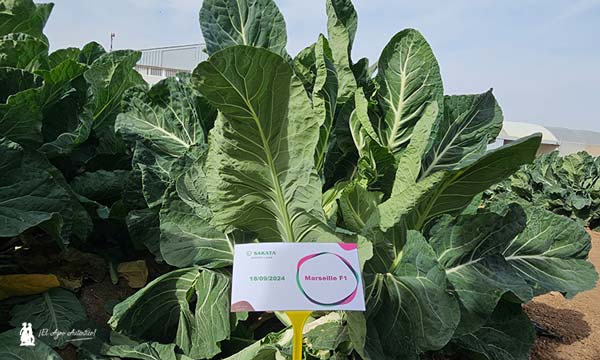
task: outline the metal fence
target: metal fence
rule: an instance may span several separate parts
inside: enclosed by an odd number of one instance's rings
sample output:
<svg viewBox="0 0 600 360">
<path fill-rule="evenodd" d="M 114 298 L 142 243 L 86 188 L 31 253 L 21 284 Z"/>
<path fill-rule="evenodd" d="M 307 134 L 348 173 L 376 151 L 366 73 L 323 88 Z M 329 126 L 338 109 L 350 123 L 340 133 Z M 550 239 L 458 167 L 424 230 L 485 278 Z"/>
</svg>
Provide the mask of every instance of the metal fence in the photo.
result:
<svg viewBox="0 0 600 360">
<path fill-rule="evenodd" d="M 195 68 L 197 64 L 204 60 L 208 57 L 204 51 L 205 47 L 204 44 L 192 44 L 186 45 L 144 49 L 140 50 L 142 53 L 141 57 L 136 66 L 136 70 L 143 75 L 159 77 L 163 78 L 173 76 L 179 72 L 190 72 Z"/>
<path fill-rule="evenodd" d="M 174 76 L 180 72 L 191 72 L 191 70 L 185 69 L 177 69 L 152 66 L 138 64 L 134 67 L 140 74 L 145 75 L 156 76 L 164 78 Z"/>
</svg>

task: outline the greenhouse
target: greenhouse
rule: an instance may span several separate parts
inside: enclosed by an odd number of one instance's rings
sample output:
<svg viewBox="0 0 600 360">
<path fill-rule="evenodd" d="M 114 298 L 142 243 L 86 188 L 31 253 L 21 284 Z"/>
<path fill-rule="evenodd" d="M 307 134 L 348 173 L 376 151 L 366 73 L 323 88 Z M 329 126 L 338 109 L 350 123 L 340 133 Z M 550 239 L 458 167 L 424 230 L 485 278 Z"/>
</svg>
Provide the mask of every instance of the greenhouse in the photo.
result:
<svg viewBox="0 0 600 360">
<path fill-rule="evenodd" d="M 585 151 L 592 155 L 596 156 L 600 156 L 600 132 L 588 130 L 579 130 L 560 127 L 546 126 L 520 122 L 504 121 L 502 129 L 498 136 L 495 146 L 500 145 L 507 144 L 516 139 L 536 133 L 542 133 L 542 139 L 539 151 L 540 154 L 547 153 L 558 150 L 561 155 L 566 155 L 576 153 L 580 151 Z"/>
</svg>

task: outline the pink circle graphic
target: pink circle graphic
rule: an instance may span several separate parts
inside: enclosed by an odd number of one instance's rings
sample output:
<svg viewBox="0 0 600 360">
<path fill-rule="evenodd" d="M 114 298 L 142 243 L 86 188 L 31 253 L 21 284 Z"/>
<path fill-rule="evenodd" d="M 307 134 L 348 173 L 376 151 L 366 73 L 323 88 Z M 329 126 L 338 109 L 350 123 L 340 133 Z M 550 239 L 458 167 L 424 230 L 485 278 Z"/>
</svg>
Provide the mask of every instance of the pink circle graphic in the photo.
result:
<svg viewBox="0 0 600 360">
<path fill-rule="evenodd" d="M 304 257 L 300 259 L 297 265 L 297 270 L 296 277 L 297 285 L 302 294 L 311 302 L 318 305 L 327 306 L 333 306 L 347 304 L 353 301 L 358 291 L 359 281 L 359 276 L 358 272 L 354 269 L 350 262 L 343 257 L 335 253 L 327 252 L 321 252 L 319 253 L 311 254 Z M 353 275 L 356 281 L 356 285 L 353 291 L 348 295 L 341 299 L 337 301 L 325 303 L 326 302 L 321 302 L 309 296 L 303 287 L 300 280 L 300 270 L 302 266 L 305 262 L 309 260 L 326 254 L 335 256 L 338 258 L 346 265 Z"/>
</svg>

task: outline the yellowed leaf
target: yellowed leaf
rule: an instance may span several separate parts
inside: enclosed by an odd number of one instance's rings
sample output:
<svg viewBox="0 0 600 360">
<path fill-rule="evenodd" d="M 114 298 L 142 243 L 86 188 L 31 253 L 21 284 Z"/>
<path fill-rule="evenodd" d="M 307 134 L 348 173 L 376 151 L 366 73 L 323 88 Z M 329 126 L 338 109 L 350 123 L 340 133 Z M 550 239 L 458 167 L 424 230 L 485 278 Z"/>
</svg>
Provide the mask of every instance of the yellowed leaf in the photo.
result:
<svg viewBox="0 0 600 360">
<path fill-rule="evenodd" d="M 141 288 L 145 286 L 147 281 L 148 275 L 148 270 L 146 264 L 144 260 L 140 260 L 136 261 L 119 263 L 117 271 L 121 277 L 125 278 L 128 282 L 129 287 L 134 288 Z"/>
<path fill-rule="evenodd" d="M 57 275 L 57 277 L 59 281 L 62 288 L 70 290 L 74 292 L 78 290 L 82 287 L 83 280 L 82 276 L 65 276 Z"/>
<path fill-rule="evenodd" d="M 42 293 L 52 288 L 59 287 L 60 285 L 58 278 L 54 275 L 50 274 L 13 274 L 11 275 L 0 275 L 0 300 L 15 296 L 19 296 L 32 295 Z"/>
</svg>

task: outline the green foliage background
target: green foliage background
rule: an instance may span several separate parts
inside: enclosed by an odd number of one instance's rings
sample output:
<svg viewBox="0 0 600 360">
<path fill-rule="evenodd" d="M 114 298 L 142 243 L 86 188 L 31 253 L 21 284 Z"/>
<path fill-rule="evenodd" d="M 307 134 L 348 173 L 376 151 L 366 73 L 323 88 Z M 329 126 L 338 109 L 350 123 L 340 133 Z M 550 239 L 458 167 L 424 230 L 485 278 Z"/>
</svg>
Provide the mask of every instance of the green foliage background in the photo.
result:
<svg viewBox="0 0 600 360">
<path fill-rule="evenodd" d="M 600 225 L 600 158 L 595 158 L 584 151 L 564 156 L 560 156 L 557 150 L 540 156 L 531 164 L 524 167 L 514 174 L 510 178 L 495 186 L 486 192 L 486 199 L 519 202 L 528 205 L 538 206 L 581 222 L 585 226 L 596 230 Z"/>
</svg>

